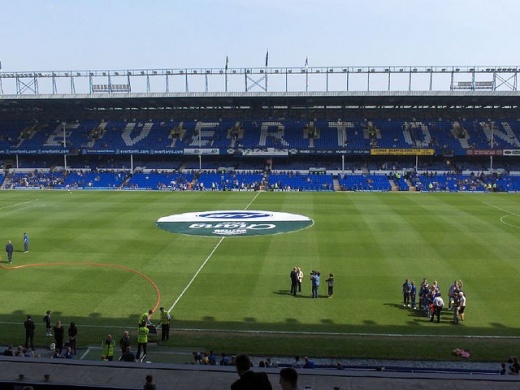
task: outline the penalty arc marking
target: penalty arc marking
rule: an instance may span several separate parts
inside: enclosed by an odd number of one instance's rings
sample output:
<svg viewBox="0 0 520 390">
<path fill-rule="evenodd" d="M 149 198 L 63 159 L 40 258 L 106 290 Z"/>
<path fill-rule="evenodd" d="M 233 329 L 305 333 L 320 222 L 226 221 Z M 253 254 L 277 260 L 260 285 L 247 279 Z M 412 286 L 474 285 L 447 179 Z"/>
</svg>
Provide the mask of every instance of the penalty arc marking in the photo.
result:
<svg viewBox="0 0 520 390">
<path fill-rule="evenodd" d="M 20 270 L 25 268 L 48 267 L 71 266 L 100 267 L 114 268 L 133 273 L 139 276 L 149 283 L 154 289 L 156 293 L 156 302 L 154 307 L 152 310 L 155 312 L 159 306 L 161 296 L 159 288 L 153 280 L 142 272 L 138 271 L 122 265 L 102 263 L 89 263 L 81 262 L 77 263 L 69 262 L 59 262 L 55 263 L 40 263 L 26 264 L 14 266 L 6 266 L 0 265 L 0 268 L 10 271 Z"/>
</svg>

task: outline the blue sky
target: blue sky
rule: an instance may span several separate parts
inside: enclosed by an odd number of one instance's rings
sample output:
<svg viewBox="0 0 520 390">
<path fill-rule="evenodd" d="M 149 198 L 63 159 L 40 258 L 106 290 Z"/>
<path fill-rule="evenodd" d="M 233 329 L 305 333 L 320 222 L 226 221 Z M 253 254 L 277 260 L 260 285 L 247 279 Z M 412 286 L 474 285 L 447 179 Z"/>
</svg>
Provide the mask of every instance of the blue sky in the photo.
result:
<svg viewBox="0 0 520 390">
<path fill-rule="evenodd" d="M 64 70 L 164 68 L 201 68 L 224 67 L 227 55 L 230 67 L 260 67 L 265 65 L 265 53 L 269 50 L 269 67 L 302 67 L 308 57 L 309 66 L 452 66 L 520 65 L 518 45 L 520 34 L 520 0 L 439 0 L 433 1 L 411 0 L 193 0 L 152 0 L 144 1 L 122 0 L 20 0 L 2 2 L 2 12 L 0 58 L 3 72 L 29 70 Z"/>
</svg>

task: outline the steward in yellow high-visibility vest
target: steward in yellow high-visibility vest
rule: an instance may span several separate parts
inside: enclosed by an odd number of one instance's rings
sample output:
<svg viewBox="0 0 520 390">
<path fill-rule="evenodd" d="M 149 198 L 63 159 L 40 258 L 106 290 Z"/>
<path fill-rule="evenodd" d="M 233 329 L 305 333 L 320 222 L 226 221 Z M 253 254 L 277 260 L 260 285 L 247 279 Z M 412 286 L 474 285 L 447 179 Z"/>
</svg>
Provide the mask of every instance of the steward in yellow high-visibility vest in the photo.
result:
<svg viewBox="0 0 520 390">
<path fill-rule="evenodd" d="M 109 361 L 113 361 L 114 351 L 116 344 L 111 335 L 109 333 L 106 338 L 102 343 L 102 360 Z"/>
<path fill-rule="evenodd" d="M 138 327 L 144 320 L 147 324 L 150 323 L 151 316 L 153 315 L 153 310 L 150 309 L 148 312 L 143 313 L 140 317 L 138 321 Z"/>
<path fill-rule="evenodd" d="M 147 352 L 147 348 L 149 329 L 147 328 L 147 324 L 144 320 L 139 326 L 137 335 L 138 337 L 138 347 L 136 357 L 137 360 L 139 360 L 141 356 L 141 349 L 143 350 L 143 354 L 142 359 L 146 356 Z"/>
<path fill-rule="evenodd" d="M 161 307 L 160 309 L 161 319 L 160 317 L 161 331 L 161 341 L 164 341 L 169 340 L 169 335 L 171 320 L 171 315 L 166 311 L 165 311 L 164 307 Z"/>
</svg>

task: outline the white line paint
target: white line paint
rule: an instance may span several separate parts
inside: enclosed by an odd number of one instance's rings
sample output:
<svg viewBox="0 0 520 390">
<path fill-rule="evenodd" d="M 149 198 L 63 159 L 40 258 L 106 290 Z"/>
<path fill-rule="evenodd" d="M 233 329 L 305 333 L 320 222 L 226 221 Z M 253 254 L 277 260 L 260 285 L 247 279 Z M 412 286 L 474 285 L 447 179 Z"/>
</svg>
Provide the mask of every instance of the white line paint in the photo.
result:
<svg viewBox="0 0 520 390">
<path fill-rule="evenodd" d="M 341 336 L 345 337 L 350 336 L 373 337 L 404 338 L 458 338 L 481 339 L 520 339 L 520 336 L 507 335 L 503 336 L 477 335 L 471 335 L 463 334 L 459 335 L 449 334 L 433 334 L 429 333 L 423 334 L 405 334 L 383 333 L 338 332 L 319 332 L 301 331 L 297 332 L 293 331 L 271 331 L 263 329 L 255 330 L 223 329 L 189 328 L 176 328 L 173 330 L 181 332 L 220 333 L 263 335 L 263 334 L 297 336 Z M 77 327 L 86 329 L 93 328 L 115 330 L 113 329 L 128 330 L 128 326 L 89 324 L 82 324 Z M 1 325 L 19 325 L 19 322 L 0 322 Z M 98 346 L 90 346 L 91 349 L 98 349 Z"/>
<path fill-rule="evenodd" d="M 245 208 L 245 210 L 249 209 L 249 208 L 254 202 L 260 194 L 260 192 L 257 192 L 253 199 L 251 201 Z"/>
<path fill-rule="evenodd" d="M 497 206 L 496 206 L 492 204 L 487 202 L 482 202 L 488 206 L 504 212 L 515 216 L 520 217 L 520 214 L 515 213 Z"/>
<path fill-rule="evenodd" d="M 222 237 L 202 264 L 189 282 L 181 293 L 173 303 L 171 307 L 168 310 L 169 313 L 176 305 L 194 281 L 195 279 L 202 270 L 211 257 L 217 249 L 224 239 L 226 237 Z"/>
<path fill-rule="evenodd" d="M 37 199 L 35 200 L 18 203 L 11 205 L 0 207 L 0 213 L 5 216 L 6 215 L 17 213 L 26 209 L 28 209 L 33 207 L 35 206 L 30 204 L 39 200 Z M 17 208 L 14 207 L 23 206 L 21 205 L 26 205 L 25 207 Z"/>
<path fill-rule="evenodd" d="M 169 314 L 174 308 L 194 281 L 203 269 L 212 256 L 223 241 L 226 237 L 222 237 L 207 257 L 181 293 L 176 299 L 168 310 Z M 252 205 L 257 198 L 261 192 L 257 192 L 253 199 L 249 202 L 245 209 L 246 210 Z"/>
<path fill-rule="evenodd" d="M 22 205 L 27 204 L 38 201 L 40 199 L 34 199 L 36 200 L 32 200 L 18 203 L 6 206 L 0 207 L 0 210 L 3 209 L 15 207 Z"/>
<path fill-rule="evenodd" d="M 501 217 L 500 218 L 500 222 L 505 225 L 515 228 L 520 228 L 520 226 L 506 222 L 506 218 L 512 216 L 520 217 L 520 214 L 515 213 L 497 206 L 492 204 L 488 202 L 482 202 L 486 205 L 506 213 L 508 214 Z"/>
</svg>

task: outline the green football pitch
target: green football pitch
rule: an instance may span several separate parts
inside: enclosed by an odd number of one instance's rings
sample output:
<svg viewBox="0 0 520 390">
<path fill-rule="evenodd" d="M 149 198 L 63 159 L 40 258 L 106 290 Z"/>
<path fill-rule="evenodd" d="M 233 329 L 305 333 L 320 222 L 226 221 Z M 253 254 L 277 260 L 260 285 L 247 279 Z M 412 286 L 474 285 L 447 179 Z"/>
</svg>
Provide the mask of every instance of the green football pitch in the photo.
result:
<svg viewBox="0 0 520 390">
<path fill-rule="evenodd" d="M 53 321 L 61 320 L 67 328 L 71 320 L 79 326 L 79 346 L 99 346 L 107 332 L 118 336 L 128 328 L 134 337 L 138 316 L 151 308 L 165 307 L 173 316 L 172 338 L 156 348 L 160 352 L 197 349 L 270 356 L 358 357 L 420 359 L 450 359 L 453 348 L 469 348 L 475 360 L 501 360 L 519 352 L 520 198 L 512 194 L 216 192 L 4 191 L 0 193 L 0 238 L 13 241 L 15 251 L 11 265 L 2 252 L 0 294 L 1 345 L 24 343 L 24 318 L 31 313 L 37 325 L 36 345 L 47 345 L 42 317 L 48 308 L 53 314 Z M 255 210 L 292 213 L 312 218 L 313 225 L 293 232 L 249 237 L 206 237 L 172 233 L 156 228 L 158 218 L 174 214 L 227 210 Z M 401 287 L 406 277 L 419 284 L 422 278 L 438 282 L 445 297 L 452 281 L 462 279 L 467 297 L 466 321 L 458 325 L 450 323 L 452 312 L 444 311 L 440 323 L 430 323 L 425 315 L 402 305 Z M 290 296 L 290 270 L 299 265 L 305 274 L 302 290 L 297 297 Z M 311 299 L 310 270 L 317 270 L 323 275 L 318 299 Z M 334 298 L 328 300 L 324 280 L 329 273 L 335 274 Z M 30 236 L 30 252 L 23 252 L 23 232 Z M 158 311 L 151 320 L 158 323 Z"/>
</svg>

